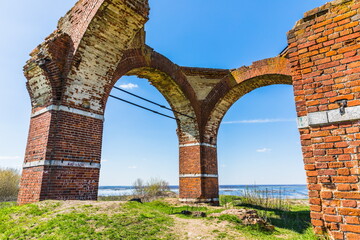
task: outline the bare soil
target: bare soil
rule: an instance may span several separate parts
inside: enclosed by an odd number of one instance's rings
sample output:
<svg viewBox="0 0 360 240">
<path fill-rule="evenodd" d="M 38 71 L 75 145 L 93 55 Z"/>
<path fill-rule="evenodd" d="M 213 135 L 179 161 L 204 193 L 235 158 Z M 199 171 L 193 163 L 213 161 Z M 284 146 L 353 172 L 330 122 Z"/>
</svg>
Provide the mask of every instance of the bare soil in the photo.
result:
<svg viewBox="0 0 360 240">
<path fill-rule="evenodd" d="M 175 223 L 172 229 L 173 233 L 180 239 L 195 240 L 203 239 L 203 240 L 226 239 L 234 239 L 241 240 L 246 239 L 240 233 L 235 231 L 231 227 L 233 225 L 225 221 L 218 221 L 214 219 L 210 220 L 206 219 L 186 219 L 180 218 L 176 216 L 173 216 L 174 222 Z"/>
</svg>

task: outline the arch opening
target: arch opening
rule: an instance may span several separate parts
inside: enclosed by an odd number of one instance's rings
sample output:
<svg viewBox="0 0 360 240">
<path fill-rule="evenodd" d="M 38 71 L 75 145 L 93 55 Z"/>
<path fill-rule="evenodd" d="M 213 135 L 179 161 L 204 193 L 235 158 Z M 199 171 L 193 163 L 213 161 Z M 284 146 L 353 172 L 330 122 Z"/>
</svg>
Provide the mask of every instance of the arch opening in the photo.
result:
<svg viewBox="0 0 360 240">
<path fill-rule="evenodd" d="M 237 100 L 227 112 L 221 122 L 218 133 L 218 140 L 217 144 L 219 172 L 219 195 L 247 196 L 240 206 L 264 209 L 277 209 L 284 214 L 273 223 L 276 227 L 288 229 L 295 232 L 303 234 L 311 228 L 310 211 L 306 206 L 308 201 L 308 191 L 299 133 L 296 121 L 297 116 L 292 86 L 288 85 L 272 85 L 255 89 Z M 303 209 L 297 219 L 293 219 L 293 224 L 290 228 L 286 219 L 287 210 L 287 199 L 298 199 L 296 204 L 303 204 Z M 282 199 L 280 201 L 271 201 L 272 198 Z"/>
<path fill-rule="evenodd" d="M 168 182 L 172 185 L 177 185 L 178 179 L 178 140 L 176 134 L 177 122 L 174 120 L 162 117 L 119 101 L 115 99 L 109 98 L 107 104 L 105 115 L 106 122 L 104 126 L 102 161 L 102 167 L 100 175 L 100 186 L 108 186 L 112 185 L 123 186 L 131 186 L 137 178 L 148 180 L 152 177 L 162 179 Z M 159 91 L 148 83 L 146 79 L 140 79 L 134 76 L 124 76 L 117 81 L 116 86 L 166 106 L 168 105 L 167 101 Z M 164 111 L 157 107 L 128 95 L 113 88 L 111 94 L 160 112 L 168 115 L 173 116 L 173 113 L 169 111 Z M 100 195 L 103 189 L 100 187 Z M 106 175 L 101 173 L 106 171 Z"/>
<path fill-rule="evenodd" d="M 110 85 L 119 87 L 158 103 L 171 108 L 173 112 L 165 110 L 125 94 L 113 88 L 108 88 L 105 93 L 104 100 L 105 115 L 108 119 L 112 114 L 114 118 L 106 122 L 104 129 L 103 159 L 109 161 L 108 157 L 113 151 L 110 147 L 115 147 L 113 143 L 109 143 L 112 134 L 114 134 L 108 125 L 115 125 L 115 121 L 128 122 L 126 129 L 118 129 L 117 132 L 122 131 L 126 138 L 122 140 L 123 150 L 130 158 L 123 162 L 122 168 L 129 169 L 126 174 L 131 181 L 123 179 L 126 184 L 130 185 L 138 178 L 148 180 L 153 177 L 165 180 L 173 185 L 178 185 L 178 173 L 179 163 L 174 163 L 174 159 L 178 160 L 178 143 L 184 141 L 197 141 L 198 137 L 198 133 L 195 113 L 189 100 L 177 82 L 178 75 L 170 76 L 158 67 L 141 66 L 138 62 L 135 66 L 128 66 L 120 78 L 121 71 L 118 71 Z M 110 94 L 127 100 L 175 118 L 176 120 L 165 118 L 151 113 L 145 115 L 142 109 L 137 109 L 130 105 L 131 111 L 125 118 L 131 120 L 119 119 L 113 112 L 121 103 L 110 97 Z M 109 177 L 100 175 L 100 185 L 108 185 L 107 182 L 111 182 Z M 116 176 L 117 172 L 110 165 L 105 163 L 106 171 L 111 172 L 113 176 Z M 122 109 L 127 108 L 127 106 L 122 105 Z M 129 164 L 132 158 L 134 164 Z M 124 67 L 124 63 L 118 66 Z M 114 150 L 120 151 L 119 147 Z M 147 116 L 144 120 L 144 115 Z M 132 131 L 132 128 L 137 130 Z"/>
<path fill-rule="evenodd" d="M 296 124 L 296 118 L 295 103 L 293 99 L 292 86 L 286 85 L 273 85 L 256 89 L 245 95 L 235 102 L 223 118 L 220 125 L 218 136 L 218 145 L 219 175 L 221 184 L 231 184 L 231 180 L 235 180 L 237 184 L 299 184 L 306 184 L 305 172 L 303 166 L 302 156 L 299 133 Z M 233 166 L 230 170 L 223 166 Z"/>
<path fill-rule="evenodd" d="M 226 94 L 217 101 L 213 109 L 210 114 L 204 130 L 204 138 L 209 141 L 211 137 L 213 143 L 216 143 L 217 139 L 217 135 L 219 128 L 221 122 L 223 118 L 232 105 L 242 97 L 247 94 L 256 89 L 267 86 L 281 84 L 292 85 L 292 80 L 291 76 L 287 75 L 279 74 L 266 74 L 247 79 L 235 84 Z"/>
</svg>

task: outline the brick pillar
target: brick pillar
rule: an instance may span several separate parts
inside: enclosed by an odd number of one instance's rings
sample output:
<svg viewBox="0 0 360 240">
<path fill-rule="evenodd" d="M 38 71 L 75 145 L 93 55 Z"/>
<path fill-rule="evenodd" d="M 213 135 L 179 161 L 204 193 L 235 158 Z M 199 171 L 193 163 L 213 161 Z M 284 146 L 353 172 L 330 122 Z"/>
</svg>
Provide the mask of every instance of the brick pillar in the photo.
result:
<svg viewBox="0 0 360 240">
<path fill-rule="evenodd" d="M 18 200 L 19 205 L 48 199 L 65 200 L 96 200 L 98 187 L 100 164 L 102 136 L 103 122 L 103 116 L 63 106 L 58 106 L 53 105 L 33 112 L 31 119 L 28 139 Z"/>
<path fill-rule="evenodd" d="M 334 1 L 307 13 L 288 34 L 289 46 L 288 57 L 293 73 L 293 82 L 304 161 L 307 177 L 312 223 L 317 234 L 329 234 L 331 239 L 360 239 L 360 201 L 359 182 L 360 170 L 359 166 L 360 134 L 360 46 L 359 1 L 345 0 L 341 1 Z"/>
<path fill-rule="evenodd" d="M 217 204 L 219 203 L 218 184 L 217 152 L 216 146 L 214 145 L 203 143 L 184 143 L 179 145 L 180 169 L 180 201 L 185 202 L 191 202 L 195 203 L 202 202 Z"/>
</svg>

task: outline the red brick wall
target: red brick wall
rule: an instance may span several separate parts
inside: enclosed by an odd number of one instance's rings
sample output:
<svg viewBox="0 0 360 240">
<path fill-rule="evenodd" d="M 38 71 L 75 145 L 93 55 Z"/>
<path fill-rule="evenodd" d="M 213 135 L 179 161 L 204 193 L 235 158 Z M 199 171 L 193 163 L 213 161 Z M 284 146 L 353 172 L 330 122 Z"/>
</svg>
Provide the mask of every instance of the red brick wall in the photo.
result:
<svg viewBox="0 0 360 240">
<path fill-rule="evenodd" d="M 23 204 L 35 202 L 40 201 L 40 197 L 42 189 L 42 185 L 44 170 L 44 166 L 39 166 L 41 167 L 26 168 L 22 170 L 22 176 L 20 184 L 20 190 L 18 196 L 18 202 L 19 204 Z"/>
<path fill-rule="evenodd" d="M 219 202 L 218 197 L 219 199 L 218 190 L 218 179 L 214 178 L 198 177 L 199 178 L 192 177 L 194 178 L 180 178 L 179 186 L 180 190 L 180 195 L 179 197 L 181 201 L 188 202 L 207 202 L 216 204 Z"/>
<path fill-rule="evenodd" d="M 47 112 L 43 114 L 35 117 L 30 120 L 30 125 L 26 149 L 25 154 L 25 162 L 44 160 L 46 157 L 46 148 L 49 134 L 51 118 L 52 116 L 50 112 Z"/>
<path fill-rule="evenodd" d="M 31 119 L 31 121 L 25 160 L 25 164 L 33 163 L 38 165 L 33 166 L 28 166 L 23 170 L 18 201 L 21 204 L 47 199 L 60 199 L 65 200 L 70 199 L 83 200 L 97 200 L 97 193 L 99 177 L 99 168 L 85 167 L 90 164 L 99 164 L 101 156 L 102 133 L 103 121 L 98 119 L 64 111 L 48 111 Z M 69 166 L 56 166 L 58 165 L 47 166 L 39 165 L 37 161 L 51 161 L 56 160 L 61 163 L 70 162 Z"/>
<path fill-rule="evenodd" d="M 180 146 L 179 162 L 180 182 L 179 186 L 180 190 L 180 199 L 182 200 L 187 199 L 188 202 L 194 201 L 195 202 L 207 202 L 218 203 L 218 181 L 217 152 L 215 146 L 205 146 L 197 143 L 195 146 Z"/>
<path fill-rule="evenodd" d="M 360 14 L 360 1 L 335 1 L 313 10 L 305 14 L 305 18 L 298 22 L 294 29 L 288 33 L 289 49 L 289 61 L 293 74 L 293 83 L 298 117 L 308 117 L 311 126 L 303 126 L 300 130 L 302 147 L 309 191 L 312 223 L 319 234 L 326 232 L 334 239 L 360 239 L 360 220 L 359 165 L 360 135 L 359 130 L 360 122 L 347 117 L 348 112 L 341 116 L 338 104 L 335 100 L 347 99 L 348 103 L 345 112 L 351 107 L 360 105 L 360 30 L 359 18 Z M 328 120 L 323 121 L 312 117 L 319 113 L 323 116 L 328 116 Z M 331 120 L 328 111 L 333 109 L 333 113 L 338 114 L 338 118 Z"/>
<path fill-rule="evenodd" d="M 101 157 L 103 122 L 102 120 L 62 111 L 56 111 L 51 114 L 53 114 L 52 127 L 50 131 L 51 137 L 49 139 L 48 146 L 51 147 L 51 151 L 48 150 L 47 159 L 51 160 L 74 161 L 82 161 L 87 162 L 100 163 Z"/>
<path fill-rule="evenodd" d="M 76 167 L 72 167 L 53 166 L 49 167 L 45 167 L 44 170 L 43 183 L 41 195 L 40 200 L 52 199 L 59 200 L 97 200 L 98 187 L 99 175 L 99 169 Z"/>
<path fill-rule="evenodd" d="M 179 172 L 180 174 L 201 173 L 201 157 L 200 146 L 190 146 L 186 147 L 180 147 L 179 150 Z"/>
</svg>

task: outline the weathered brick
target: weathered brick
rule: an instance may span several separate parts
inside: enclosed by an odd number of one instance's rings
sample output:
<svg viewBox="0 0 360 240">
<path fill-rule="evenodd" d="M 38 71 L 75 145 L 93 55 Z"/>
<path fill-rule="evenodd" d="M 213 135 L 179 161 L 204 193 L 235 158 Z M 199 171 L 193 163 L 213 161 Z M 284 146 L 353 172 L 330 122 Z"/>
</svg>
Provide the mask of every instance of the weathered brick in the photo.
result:
<svg viewBox="0 0 360 240">
<path fill-rule="evenodd" d="M 342 224 L 341 227 L 342 231 L 347 232 L 351 232 L 360 233 L 360 225 L 358 225 Z"/>
<path fill-rule="evenodd" d="M 181 145 L 179 157 L 181 174 L 210 174 L 214 177 L 180 177 L 180 197 L 206 201 L 218 198 L 216 139 L 221 120 L 232 105 L 245 94 L 257 88 L 274 84 L 293 84 L 297 115 L 303 117 L 320 111 L 339 110 L 338 100 L 348 99 L 347 108 L 360 106 L 360 37 L 359 12 L 360 4 L 356 1 L 337 1 L 309 11 L 288 35 L 288 51 L 281 56 L 255 62 L 249 67 L 227 70 L 180 67 L 145 45 L 144 25 L 148 19 L 149 10 L 148 1 L 131 0 L 119 1 L 89 0 L 80 2 L 59 22 L 58 29 L 42 44 L 34 50 L 25 68 L 34 113 L 54 105 L 85 112 L 88 116 L 64 111 L 46 111 L 31 119 L 25 162 L 35 162 L 39 160 L 56 160 L 66 162 L 100 163 L 103 121 L 90 116 L 103 115 L 107 99 L 115 82 L 125 74 L 141 76 L 148 79 L 166 98 L 174 109 L 195 117 L 191 119 L 179 115 L 178 128 L 179 141 Z M 321 234 L 326 230 L 332 239 L 357 239 L 359 231 L 358 227 L 359 177 L 359 153 L 360 137 L 358 120 L 347 120 L 342 122 L 322 123 L 318 126 L 312 125 L 300 130 L 302 148 L 309 192 L 312 222 L 315 232 Z M 24 169 L 18 203 L 23 203 L 49 199 L 96 199 L 99 169 L 75 167 L 37 166 Z M 45 62 L 43 66 L 36 64 Z"/>
<path fill-rule="evenodd" d="M 358 216 L 345 216 L 345 219 L 346 223 L 352 224 L 356 224 L 360 225 L 360 217 Z"/>
<path fill-rule="evenodd" d="M 328 222 L 335 222 L 339 223 L 342 222 L 342 218 L 341 216 L 333 215 L 324 215 L 324 220 Z"/>
<path fill-rule="evenodd" d="M 349 207 L 356 208 L 357 206 L 357 202 L 354 200 L 343 200 L 342 202 L 342 206 L 345 207 Z"/>
</svg>

